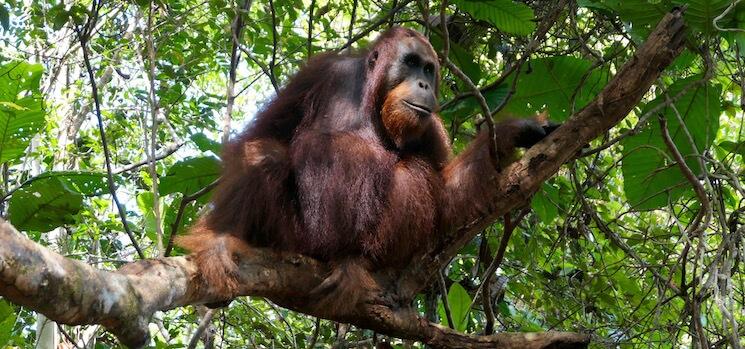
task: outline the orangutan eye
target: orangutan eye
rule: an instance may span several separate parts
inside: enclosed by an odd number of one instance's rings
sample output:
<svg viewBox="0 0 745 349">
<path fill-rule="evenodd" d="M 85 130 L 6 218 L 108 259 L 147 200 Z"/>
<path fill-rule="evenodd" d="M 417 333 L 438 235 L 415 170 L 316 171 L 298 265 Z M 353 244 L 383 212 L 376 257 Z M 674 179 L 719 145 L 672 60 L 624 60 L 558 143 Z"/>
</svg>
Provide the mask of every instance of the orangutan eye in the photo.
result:
<svg viewBox="0 0 745 349">
<path fill-rule="evenodd" d="M 430 63 L 427 63 L 424 67 L 424 72 L 429 76 L 433 75 L 434 71 L 434 65 Z"/>
<path fill-rule="evenodd" d="M 417 67 L 420 63 L 420 59 L 418 55 L 414 54 L 409 54 L 404 57 L 404 64 L 405 64 L 410 67 Z"/>
</svg>

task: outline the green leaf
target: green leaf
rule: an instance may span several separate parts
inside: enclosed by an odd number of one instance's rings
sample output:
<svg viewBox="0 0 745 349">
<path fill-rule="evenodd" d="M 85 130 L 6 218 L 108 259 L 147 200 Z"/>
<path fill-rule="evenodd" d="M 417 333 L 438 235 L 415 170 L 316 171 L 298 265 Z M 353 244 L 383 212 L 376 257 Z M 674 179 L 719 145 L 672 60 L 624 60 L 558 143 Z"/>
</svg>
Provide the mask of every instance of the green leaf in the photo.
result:
<svg viewBox="0 0 745 349">
<path fill-rule="evenodd" d="M 189 196 L 210 184 L 218 178 L 220 174 L 220 168 L 219 161 L 213 157 L 198 157 L 181 161 L 171 166 L 167 172 L 167 176 L 161 177 L 159 188 L 160 195 L 166 195 L 179 192 Z"/>
<path fill-rule="evenodd" d="M 61 29 L 67 22 L 69 18 L 70 14 L 65 8 L 64 3 L 60 3 L 50 8 L 49 13 L 49 18 L 51 18 L 52 24 L 52 29 L 56 31 Z"/>
<path fill-rule="evenodd" d="M 140 211 L 143 215 L 144 225 L 144 230 L 146 234 L 151 241 L 157 241 L 156 217 L 153 209 L 154 203 L 154 194 L 149 191 L 145 192 L 141 192 L 137 197 L 137 205 Z"/>
<path fill-rule="evenodd" d="M 481 113 L 481 108 L 475 97 L 470 96 L 441 111 L 440 115 L 444 120 L 449 121 L 455 118 L 462 120 L 467 119 L 472 115 Z M 493 110 L 506 98 L 509 87 L 505 84 L 503 84 L 483 93 L 483 95 L 490 109 Z"/>
<path fill-rule="evenodd" d="M 624 294 L 629 295 L 638 295 L 642 293 L 642 290 L 640 289 L 638 284 L 639 280 L 637 277 L 633 279 L 628 277 L 625 273 L 620 272 L 613 275 L 614 282 L 619 286 L 619 290 Z"/>
<path fill-rule="evenodd" d="M 738 154 L 742 156 L 745 156 L 745 142 L 741 142 L 723 141 L 718 145 L 722 148 L 731 153 Z"/>
<path fill-rule="evenodd" d="M 28 180 L 24 185 L 29 184 L 35 181 L 42 181 L 50 179 L 59 179 L 69 188 L 77 193 L 87 196 L 95 196 L 105 194 L 109 192 L 106 173 L 85 171 L 54 171 L 52 172 L 46 172 L 39 175 Z"/>
<path fill-rule="evenodd" d="M 698 56 L 692 52 L 688 50 L 684 50 L 671 64 L 667 69 L 674 70 L 687 70 L 691 68 L 694 64 Z"/>
<path fill-rule="evenodd" d="M 739 55 L 741 58 L 745 58 L 745 33 L 741 32 L 739 32 L 735 34 L 735 41 L 738 46 L 739 46 L 739 50 L 740 54 Z M 745 30 L 745 22 L 744 22 L 741 28 L 739 28 Z"/>
<path fill-rule="evenodd" d="M 535 28 L 534 17 L 533 10 L 525 4 L 514 2 L 510 0 L 454 0 L 453 3 L 460 9 L 468 13 L 472 16 L 477 19 L 486 21 L 502 31 L 513 34 L 520 35 L 529 35 Z"/>
<path fill-rule="evenodd" d="M 510 305 L 510 304 L 503 300 L 502 300 L 497 303 L 497 307 L 499 311 L 499 314 L 503 316 L 504 317 L 511 317 L 513 314 L 513 309 Z"/>
<path fill-rule="evenodd" d="M 12 331 L 16 321 L 17 316 L 12 306 L 0 298 L 0 348 L 5 348 L 13 336 L 13 332 Z"/>
<path fill-rule="evenodd" d="M 686 22 L 693 30 L 709 35 L 717 33 L 713 25 L 713 21 L 717 16 L 721 15 L 732 2 L 731 0 L 674 0 L 673 3 L 677 5 L 688 5 L 684 15 Z M 718 21 L 718 25 L 723 28 L 727 28 L 731 25 L 734 18 L 735 11 L 731 11 L 728 15 Z"/>
<path fill-rule="evenodd" d="M 44 114 L 39 83 L 43 69 L 41 65 L 22 62 L 11 62 L 0 67 L 0 163 L 18 159 L 23 155 L 33 136 L 40 130 L 44 123 Z"/>
<path fill-rule="evenodd" d="M 729 0 L 675 0 L 671 1 L 635 0 L 612 0 L 603 2 L 603 6 L 616 12 L 621 19 L 632 24 L 632 29 L 639 38 L 646 35 L 673 6 L 687 5 L 687 9 L 684 13 L 684 18 L 692 30 L 708 35 L 715 34 L 716 30 L 713 25 L 713 20 L 722 13 L 733 2 Z M 736 11 L 732 11 L 718 22 L 720 27 L 727 27 L 733 24 L 734 15 Z"/>
<path fill-rule="evenodd" d="M 8 109 L 11 109 L 17 111 L 23 111 L 28 109 L 12 102 L 2 101 L 0 101 L 0 107 L 4 107 Z"/>
<path fill-rule="evenodd" d="M 645 37 L 666 13 L 673 7 L 669 0 L 658 1 L 642 0 L 608 0 L 602 2 L 602 6 L 613 11 L 615 15 L 619 16 L 624 22 L 631 23 L 631 28 L 635 35 L 635 38 L 641 37 Z"/>
<path fill-rule="evenodd" d="M 531 205 L 533 209 L 543 223 L 548 223 L 558 216 L 558 208 L 555 203 L 559 202 L 559 189 L 547 183 L 544 183 L 541 190 L 534 195 Z"/>
<path fill-rule="evenodd" d="M 739 58 L 745 58 L 745 4 L 741 4 L 736 10 L 735 19 L 729 23 L 720 24 L 720 26 L 724 25 L 724 27 L 729 28 L 734 28 L 741 29 L 738 31 L 730 31 L 720 34 L 724 37 L 729 41 L 730 45 L 734 49 L 735 45 L 739 47 Z"/>
<path fill-rule="evenodd" d="M 2 321 L 15 314 L 12 306 L 5 301 L 1 299 L 0 300 L 0 321 Z M 0 342 L 0 346 L 2 346 L 2 342 Z"/>
<path fill-rule="evenodd" d="M 481 68 L 476 62 L 473 54 L 456 43 L 451 41 L 450 43 L 448 55 L 450 59 L 457 66 L 476 84 L 480 81 L 482 73 Z M 436 51 L 442 51 L 443 45 L 441 36 L 437 35 L 432 35 L 430 38 L 430 42 Z"/>
<path fill-rule="evenodd" d="M 74 223 L 74 215 L 78 213 L 82 207 L 83 201 L 83 196 L 71 188 L 62 180 L 56 177 L 33 181 L 23 186 L 14 192 L 9 202 L 9 221 L 20 230 L 25 230 L 45 232 L 62 225 Z"/>
<path fill-rule="evenodd" d="M 221 144 L 215 141 L 210 139 L 202 133 L 198 133 L 191 136 L 191 140 L 195 143 L 198 149 L 203 152 L 212 151 L 215 155 L 220 155 L 222 146 Z"/>
<path fill-rule="evenodd" d="M 163 220 L 163 228 L 166 235 L 174 234 L 178 235 L 180 234 L 199 218 L 199 212 L 200 204 L 204 204 L 208 201 L 209 195 L 204 195 L 194 202 L 187 205 L 184 209 L 178 228 L 174 233 L 173 229 L 173 225 L 176 219 L 181 204 L 182 198 L 172 200 L 170 204 L 165 208 L 165 212 Z"/>
<path fill-rule="evenodd" d="M 7 9 L 6 9 L 4 5 L 0 5 L 0 26 L 2 26 L 4 30 L 8 31 L 10 27 L 9 18 L 9 13 Z M 0 341 L 0 346 L 2 346 L 1 343 Z"/>
<path fill-rule="evenodd" d="M 58 172 L 47 172 L 28 180 L 17 190 L 13 193 L 10 200 L 9 213 L 10 221 L 20 229 L 45 232 L 65 224 L 74 223 L 73 217 L 82 207 L 82 201 L 84 196 L 94 196 L 108 193 L 108 187 L 105 173 L 78 171 L 60 171 Z"/>
<path fill-rule="evenodd" d="M 623 149 L 622 171 L 624 178 L 624 191 L 631 205 L 638 210 L 654 209 L 666 206 L 670 202 L 692 193 L 692 188 L 677 166 L 673 162 L 670 154 L 662 139 L 661 130 L 655 119 L 638 135 L 626 138 L 621 142 Z M 703 152 L 710 147 L 717 133 L 721 111 L 720 99 L 721 86 L 704 84 L 696 88 L 691 88 L 674 104 L 692 137 L 698 151 Z M 677 148 L 684 157 L 689 168 L 697 175 L 703 171 L 694 155 L 694 151 L 673 109 L 667 106 L 660 113 L 667 119 L 669 133 Z M 684 90 L 686 86 L 700 79 L 701 75 L 675 82 L 668 90 L 668 95 L 672 97 Z M 642 109 L 645 112 L 665 101 L 665 96 L 660 96 Z"/>
<path fill-rule="evenodd" d="M 608 75 L 605 71 L 595 70 L 589 71 L 593 64 L 588 61 L 568 56 L 560 56 L 532 60 L 523 65 L 516 86 L 516 92 L 504 110 L 519 116 L 530 116 L 547 109 L 551 119 L 557 121 L 565 120 L 573 110 L 579 110 L 592 100 L 608 81 Z"/>
<path fill-rule="evenodd" d="M 457 330 L 461 332 L 465 330 L 468 323 L 469 308 L 471 301 L 470 295 L 467 292 L 459 283 L 453 283 L 448 292 L 448 304 L 451 312 L 451 316 L 454 322 L 453 327 Z M 447 318 L 444 311 L 444 307 L 440 307 L 439 311 L 442 323 L 447 324 Z"/>
</svg>

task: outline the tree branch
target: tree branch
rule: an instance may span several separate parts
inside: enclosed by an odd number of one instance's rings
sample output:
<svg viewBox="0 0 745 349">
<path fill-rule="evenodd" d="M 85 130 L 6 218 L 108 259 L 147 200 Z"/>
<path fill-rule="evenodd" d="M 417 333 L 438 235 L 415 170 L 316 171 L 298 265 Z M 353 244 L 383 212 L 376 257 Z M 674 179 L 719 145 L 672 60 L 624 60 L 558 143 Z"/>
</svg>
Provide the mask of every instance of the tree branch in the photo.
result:
<svg viewBox="0 0 745 349">
<path fill-rule="evenodd" d="M 221 301 L 209 286 L 196 283 L 198 270 L 189 257 L 173 257 L 137 261 L 126 265 L 117 271 L 98 270 L 83 262 L 66 258 L 39 245 L 20 234 L 8 223 L 0 219 L 0 295 L 12 302 L 37 311 L 58 322 L 71 325 L 102 324 L 128 346 L 137 347 L 145 345 L 148 340 L 147 323 L 154 312 L 189 305 Z M 238 257 L 241 270 L 239 277 L 241 284 L 240 295 L 276 296 L 282 299 L 296 297 L 302 298 L 323 280 L 328 270 L 325 265 L 307 257 L 258 249 Z"/>
<path fill-rule="evenodd" d="M 82 262 L 66 258 L 47 249 L 26 238 L 5 221 L 0 221 L 0 295 L 12 302 L 42 313 L 57 322 L 70 325 L 101 324 L 128 347 L 143 347 L 149 342 L 148 323 L 153 313 L 192 304 L 201 304 L 222 301 L 209 285 L 200 284 L 196 264 L 188 257 L 172 257 L 137 261 L 126 265 L 117 271 L 98 270 Z M 502 333 L 491 336 L 473 336 L 460 333 L 422 319 L 411 309 L 394 307 L 384 294 L 370 290 L 371 297 L 351 314 L 323 314 L 311 308 L 316 301 L 308 296 L 324 279 L 330 270 L 328 266 L 305 256 L 262 249 L 252 249 L 234 257 L 240 267 L 238 294 L 265 297 L 282 306 L 309 314 L 372 329 L 382 334 L 422 341 L 436 348 L 546 348 L 565 343 L 567 348 L 584 347 L 589 339 L 584 335 L 557 332 L 537 333 Z"/>
<path fill-rule="evenodd" d="M 501 216 L 522 205 L 538 190 L 543 182 L 557 172 L 560 166 L 580 151 L 582 147 L 617 124 L 636 106 L 652 84 L 662 72 L 682 50 L 685 36 L 685 27 L 681 9 L 676 9 L 664 17 L 646 41 L 593 101 L 573 116 L 561 127 L 527 151 L 521 159 L 507 168 L 498 180 L 499 186 L 493 205 L 487 213 L 450 233 L 445 236 L 419 259 L 413 261 L 402 278 L 406 283 L 404 294 L 412 297 L 428 284 L 431 277 L 480 231 Z"/>
</svg>

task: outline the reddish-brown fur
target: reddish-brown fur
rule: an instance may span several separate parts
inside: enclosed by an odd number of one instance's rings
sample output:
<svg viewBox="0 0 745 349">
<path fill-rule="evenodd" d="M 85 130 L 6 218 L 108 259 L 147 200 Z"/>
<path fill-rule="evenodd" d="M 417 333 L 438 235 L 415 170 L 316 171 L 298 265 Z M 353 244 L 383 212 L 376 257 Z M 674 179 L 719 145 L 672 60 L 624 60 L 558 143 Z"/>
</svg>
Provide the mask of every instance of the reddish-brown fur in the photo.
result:
<svg viewBox="0 0 745 349">
<path fill-rule="evenodd" d="M 236 237 L 252 246 L 268 247 L 305 254 L 335 264 L 337 269 L 318 290 L 319 294 L 335 287 L 352 306 L 356 300 L 353 288 L 374 287 L 374 283 L 365 270 L 405 267 L 417 251 L 436 240 L 433 236 L 468 221 L 488 209 L 490 195 L 496 188 L 497 173 L 489 158 L 486 134 L 482 133 L 465 152 L 453 160 L 447 135 L 440 119 L 435 114 L 423 119 L 401 105 L 401 99 L 409 92 L 403 84 L 395 85 L 387 73 L 397 62 L 401 45 L 422 45 L 430 59 L 436 63 L 435 53 L 422 35 L 404 28 L 393 28 L 383 34 L 368 50 L 356 55 L 322 55 L 313 59 L 299 71 L 239 137 L 225 147 L 223 177 L 214 195 L 212 209 L 180 244 L 196 253 L 206 283 L 222 290 L 226 299 L 232 298 L 237 287 L 231 280 L 235 268 L 230 257 Z M 516 140 L 527 124 L 518 120 L 497 125 L 499 156 L 511 160 Z M 328 296 L 323 306 L 335 300 Z"/>
</svg>

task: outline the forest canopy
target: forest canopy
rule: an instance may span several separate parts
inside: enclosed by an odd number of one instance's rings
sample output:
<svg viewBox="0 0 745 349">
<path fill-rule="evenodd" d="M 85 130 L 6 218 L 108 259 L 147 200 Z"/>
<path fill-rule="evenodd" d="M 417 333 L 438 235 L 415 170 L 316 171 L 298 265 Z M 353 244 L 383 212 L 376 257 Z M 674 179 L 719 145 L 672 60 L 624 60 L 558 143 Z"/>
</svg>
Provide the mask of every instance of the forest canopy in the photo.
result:
<svg viewBox="0 0 745 349">
<path fill-rule="evenodd" d="M 4 220 L 31 240 L 67 258 L 110 272 L 136 261 L 186 255 L 174 242 L 208 209 L 210 196 L 220 175 L 222 145 L 239 133 L 310 57 L 323 52 L 357 52 L 393 25 L 423 32 L 441 57 L 440 114 L 456 153 L 462 151 L 481 128 L 509 117 L 529 117 L 544 112 L 556 122 L 600 118 L 618 102 L 606 87 L 623 80 L 626 65 L 645 66 L 644 45 L 656 38 L 657 26 L 674 9 L 682 10 L 686 27 L 684 41 L 671 62 L 660 63 L 650 86 L 638 86 L 641 99 L 577 151 L 565 151 L 555 173 L 506 212 L 454 245 L 452 253 L 413 297 L 412 310 L 422 319 L 468 335 L 558 331 L 588 335 L 591 348 L 742 348 L 745 344 L 745 166 L 745 3 L 738 0 L 520 0 L 390 0 L 228 0 L 108 1 L 7 0 L 0 4 L 0 226 Z M 406 330 L 376 331 L 362 325 L 322 319 L 262 297 L 260 292 L 217 310 L 175 302 L 150 318 L 148 345 L 156 348 L 213 347 L 346 348 L 389 344 L 395 348 L 423 347 L 427 339 L 408 335 Z M 37 348 L 112 348 L 121 346 L 108 321 L 90 321 L 85 327 L 53 322 L 25 302 L 9 301 L 19 297 L 9 279 L 12 252 L 0 249 L 0 347 Z M 0 233 L 0 245 L 19 246 L 22 241 Z M 578 126 L 601 130 L 596 122 Z"/>
</svg>

